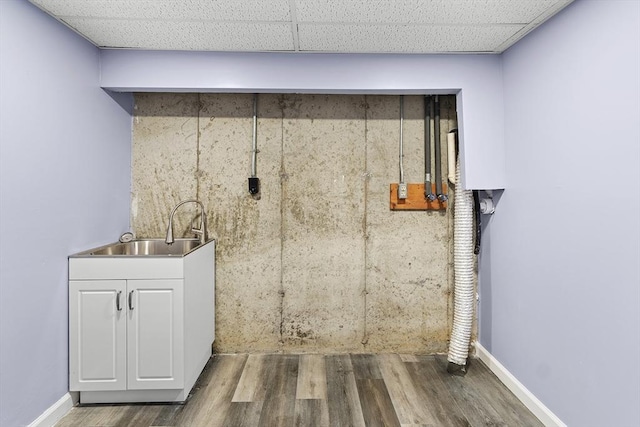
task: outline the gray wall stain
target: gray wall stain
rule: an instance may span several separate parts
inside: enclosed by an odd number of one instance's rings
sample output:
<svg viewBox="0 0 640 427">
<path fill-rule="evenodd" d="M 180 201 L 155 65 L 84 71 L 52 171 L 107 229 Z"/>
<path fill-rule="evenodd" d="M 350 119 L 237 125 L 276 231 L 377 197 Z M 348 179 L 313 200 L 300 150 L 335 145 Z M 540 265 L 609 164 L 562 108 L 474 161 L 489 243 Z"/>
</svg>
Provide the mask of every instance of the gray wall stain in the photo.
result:
<svg viewBox="0 0 640 427">
<path fill-rule="evenodd" d="M 181 200 L 198 197 L 207 207 L 209 231 L 217 240 L 216 351 L 223 352 L 283 351 L 288 352 L 384 352 L 429 353 L 446 351 L 452 315 L 452 212 L 393 212 L 389 210 L 389 183 L 398 182 L 399 102 L 398 96 L 263 94 L 258 99 L 258 175 L 261 187 L 260 200 L 250 197 L 246 186 L 251 164 L 252 94 L 137 94 L 133 138 L 132 225 L 137 236 L 164 236 L 169 212 Z M 405 173 L 408 183 L 424 181 L 424 112 L 422 96 L 406 96 L 404 125 Z M 446 160 L 446 133 L 455 126 L 455 96 L 441 97 L 443 156 Z M 195 208 L 186 207 L 177 214 L 176 236 L 187 234 Z"/>
</svg>

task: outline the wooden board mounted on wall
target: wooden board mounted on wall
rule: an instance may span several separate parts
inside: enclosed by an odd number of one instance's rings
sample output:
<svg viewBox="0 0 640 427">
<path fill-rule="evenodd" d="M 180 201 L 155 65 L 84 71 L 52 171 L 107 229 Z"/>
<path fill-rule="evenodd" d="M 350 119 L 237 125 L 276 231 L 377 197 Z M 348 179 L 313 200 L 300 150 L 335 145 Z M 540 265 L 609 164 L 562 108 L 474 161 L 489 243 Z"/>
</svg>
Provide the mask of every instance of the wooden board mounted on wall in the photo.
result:
<svg viewBox="0 0 640 427">
<path fill-rule="evenodd" d="M 432 202 L 430 202 L 425 198 L 424 191 L 425 186 L 424 183 L 415 184 L 407 183 L 408 195 L 407 199 L 398 199 L 398 184 L 393 182 L 390 186 L 390 210 L 445 210 L 447 206 L 447 202 L 441 202 L 436 199 Z M 448 192 L 448 187 L 446 183 L 442 183 L 442 190 L 446 195 Z M 432 183 L 432 192 L 435 194 L 436 185 Z"/>
</svg>

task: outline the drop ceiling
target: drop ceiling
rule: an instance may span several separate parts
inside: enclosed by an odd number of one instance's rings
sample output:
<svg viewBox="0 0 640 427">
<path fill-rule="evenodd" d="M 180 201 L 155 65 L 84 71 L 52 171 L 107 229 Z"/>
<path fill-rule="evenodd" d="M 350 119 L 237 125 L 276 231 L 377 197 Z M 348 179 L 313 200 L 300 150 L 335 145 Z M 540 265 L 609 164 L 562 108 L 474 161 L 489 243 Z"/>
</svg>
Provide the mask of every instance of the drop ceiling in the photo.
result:
<svg viewBox="0 0 640 427">
<path fill-rule="evenodd" d="M 28 0 L 101 48 L 256 52 L 260 51 L 358 53 L 501 53 L 574 0 Z"/>
</svg>

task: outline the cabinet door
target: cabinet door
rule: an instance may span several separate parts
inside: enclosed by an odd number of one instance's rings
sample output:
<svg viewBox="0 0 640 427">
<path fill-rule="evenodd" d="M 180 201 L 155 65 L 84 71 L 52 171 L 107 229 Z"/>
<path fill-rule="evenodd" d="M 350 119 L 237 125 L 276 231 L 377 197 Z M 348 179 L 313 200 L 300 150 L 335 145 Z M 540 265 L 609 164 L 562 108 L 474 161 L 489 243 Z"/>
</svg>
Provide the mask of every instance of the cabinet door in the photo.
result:
<svg viewBox="0 0 640 427">
<path fill-rule="evenodd" d="M 126 311 L 125 306 L 126 280 L 98 280 L 96 281 L 69 281 L 69 305 L 70 391 L 126 390 Z"/>
<path fill-rule="evenodd" d="M 183 387 L 184 379 L 183 280 L 128 280 L 127 284 L 128 288 L 127 300 L 128 316 L 127 334 L 128 348 L 128 389 L 177 389 Z"/>
</svg>

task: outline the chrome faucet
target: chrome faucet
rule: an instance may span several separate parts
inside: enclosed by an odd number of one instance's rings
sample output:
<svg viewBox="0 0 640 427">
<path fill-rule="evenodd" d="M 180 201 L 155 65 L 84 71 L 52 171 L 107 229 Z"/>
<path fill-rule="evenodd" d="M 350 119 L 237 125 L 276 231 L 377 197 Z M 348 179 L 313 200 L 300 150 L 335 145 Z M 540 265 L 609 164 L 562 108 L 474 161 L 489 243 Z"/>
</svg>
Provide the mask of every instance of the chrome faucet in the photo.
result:
<svg viewBox="0 0 640 427">
<path fill-rule="evenodd" d="M 193 227 L 191 231 L 198 235 L 200 240 L 200 244 L 206 243 L 207 239 L 206 212 L 203 205 L 200 201 L 196 200 L 187 200 L 179 203 L 172 211 L 170 215 L 169 220 L 165 242 L 168 244 L 174 243 L 173 230 L 173 218 L 175 213 L 179 207 L 187 203 L 195 203 L 199 205 L 201 209 L 200 225 L 198 229 Z"/>
</svg>

